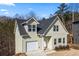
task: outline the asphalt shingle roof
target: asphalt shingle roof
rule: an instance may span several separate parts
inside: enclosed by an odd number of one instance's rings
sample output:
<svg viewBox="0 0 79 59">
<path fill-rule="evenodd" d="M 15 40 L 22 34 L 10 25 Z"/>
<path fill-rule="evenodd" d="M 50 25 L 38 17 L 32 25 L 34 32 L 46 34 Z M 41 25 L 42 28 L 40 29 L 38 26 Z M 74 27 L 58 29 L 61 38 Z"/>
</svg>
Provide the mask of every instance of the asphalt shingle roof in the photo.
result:
<svg viewBox="0 0 79 59">
<path fill-rule="evenodd" d="M 53 21 L 55 19 L 55 15 L 54 17 L 48 19 L 37 21 L 41 24 L 37 25 L 39 26 L 37 27 L 42 29 L 38 31 L 38 34 L 43 34 L 45 31 Z"/>
<path fill-rule="evenodd" d="M 26 20 L 17 20 L 18 28 L 21 36 L 22 35 L 27 35 L 25 36 L 30 37 L 26 31 L 24 27 L 24 25 L 22 25 L 22 23 L 28 21 Z"/>
<path fill-rule="evenodd" d="M 48 19 L 41 20 L 37 21 L 40 23 L 37 25 L 37 33 L 39 34 L 43 34 L 45 31 L 53 21 L 56 17 L 55 15 L 54 17 L 52 17 Z M 21 24 L 23 23 L 27 21 L 28 20 L 17 20 L 18 27 L 20 34 L 21 35 L 25 35 L 29 37 L 30 37 L 26 31 L 24 27 L 25 24 Z M 26 25 L 28 25 L 27 23 Z"/>
</svg>

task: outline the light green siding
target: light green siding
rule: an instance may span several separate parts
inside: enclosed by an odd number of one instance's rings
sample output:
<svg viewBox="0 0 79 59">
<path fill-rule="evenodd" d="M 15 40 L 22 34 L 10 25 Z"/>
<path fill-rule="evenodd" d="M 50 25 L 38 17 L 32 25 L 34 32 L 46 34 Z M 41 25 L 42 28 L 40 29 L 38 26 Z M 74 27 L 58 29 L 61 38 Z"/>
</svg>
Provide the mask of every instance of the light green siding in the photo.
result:
<svg viewBox="0 0 79 59">
<path fill-rule="evenodd" d="M 15 35 L 15 53 L 19 53 L 22 52 L 22 37 L 21 37 L 18 29 L 18 25 L 16 28 Z"/>
<path fill-rule="evenodd" d="M 48 44 L 48 49 L 50 49 L 50 50 L 55 48 L 55 47 L 60 45 L 65 46 L 67 45 L 67 34 L 68 34 L 65 30 L 63 26 L 60 21 L 61 20 L 57 20 L 54 25 L 58 25 L 59 27 L 59 31 L 53 31 L 53 25 L 46 35 L 47 36 L 51 36 L 51 38 Z M 56 37 L 57 41 L 56 39 L 57 43 L 58 44 L 54 45 L 54 40 Z M 62 42 L 62 43 L 58 43 L 58 39 L 61 38 Z M 65 43 L 63 44 L 63 38 L 65 38 Z"/>
</svg>

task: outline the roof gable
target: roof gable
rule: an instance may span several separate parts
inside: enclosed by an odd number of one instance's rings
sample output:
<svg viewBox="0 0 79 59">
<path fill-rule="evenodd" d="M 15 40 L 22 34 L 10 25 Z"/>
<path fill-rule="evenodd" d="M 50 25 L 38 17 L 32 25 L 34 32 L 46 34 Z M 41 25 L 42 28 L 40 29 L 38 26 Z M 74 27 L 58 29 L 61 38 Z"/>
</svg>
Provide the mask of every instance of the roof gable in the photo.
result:
<svg viewBox="0 0 79 59">
<path fill-rule="evenodd" d="M 29 23 L 30 21 L 34 21 L 37 22 L 37 32 L 38 34 L 43 34 L 43 35 L 46 35 L 50 29 L 59 18 L 59 20 L 62 26 L 62 25 L 66 32 L 69 32 L 66 29 L 60 18 L 58 16 L 53 16 L 52 18 L 49 19 L 41 20 L 38 21 L 35 18 L 31 18 L 27 20 L 18 20 L 17 23 L 19 28 L 19 31 L 20 31 L 20 35 L 26 35 L 26 36 L 29 36 L 28 33 L 26 31 L 23 24 L 25 24 L 26 25 L 26 23 Z M 28 25 L 28 24 L 27 24 Z"/>
<path fill-rule="evenodd" d="M 38 30 L 38 34 L 43 34 L 49 26 L 54 20 L 56 17 L 56 16 L 51 17 L 53 18 L 41 20 L 39 21 L 40 25 L 39 23 L 38 26 L 39 29 L 36 30 Z"/>
<path fill-rule="evenodd" d="M 49 26 L 43 34 L 44 35 L 46 35 L 51 28 L 55 23 L 58 19 L 59 20 L 62 26 L 67 33 L 68 33 L 68 32 L 64 25 L 59 17 L 60 16 L 56 16 L 56 18 L 54 20 Z"/>
<path fill-rule="evenodd" d="M 40 23 L 35 19 L 37 18 L 33 17 L 29 19 L 25 22 L 29 24 L 30 23 L 34 21 L 38 24 Z"/>
<path fill-rule="evenodd" d="M 61 21 L 59 17 L 58 17 L 61 24 L 64 29 L 67 33 L 69 33 L 66 28 L 62 21 Z"/>
<path fill-rule="evenodd" d="M 23 25 L 21 24 L 27 20 L 17 20 L 17 25 L 15 26 L 18 26 L 18 29 L 21 36 L 25 36 L 30 37 L 26 31 Z"/>
</svg>

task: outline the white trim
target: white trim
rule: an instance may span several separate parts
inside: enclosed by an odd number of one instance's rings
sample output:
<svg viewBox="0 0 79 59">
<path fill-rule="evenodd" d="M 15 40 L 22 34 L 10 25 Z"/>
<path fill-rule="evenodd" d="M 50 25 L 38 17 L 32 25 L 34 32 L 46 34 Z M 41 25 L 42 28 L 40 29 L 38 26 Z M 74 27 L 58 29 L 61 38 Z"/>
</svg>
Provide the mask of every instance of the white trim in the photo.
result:
<svg viewBox="0 0 79 59">
<path fill-rule="evenodd" d="M 27 22 L 23 22 L 22 24 L 21 22 L 21 25 L 25 23 Z"/>
<path fill-rule="evenodd" d="M 63 27 L 67 33 L 68 34 L 69 34 L 63 23 L 61 21 L 59 17 L 60 16 L 56 16 L 56 18 L 54 20 L 45 31 L 44 34 L 45 36 L 45 34 L 52 25 L 52 24 L 56 21 L 57 17 Z"/>
<path fill-rule="evenodd" d="M 15 21 L 14 30 L 14 34 L 16 31 L 16 27 L 18 27 L 17 24 L 18 26 L 17 21 L 16 19 Z"/>
<path fill-rule="evenodd" d="M 39 22 L 33 17 L 27 20 L 27 21 L 22 23 L 22 24 L 27 23 L 32 19 L 34 19 L 37 24 L 39 24 Z"/>
<path fill-rule="evenodd" d="M 26 21 L 27 24 L 31 19 L 34 19 L 37 23 L 38 24 L 40 23 L 33 17 Z"/>
<path fill-rule="evenodd" d="M 47 31 L 55 21 L 57 18 L 57 16 L 54 20 L 49 26 L 43 34 L 44 36 Z"/>
<path fill-rule="evenodd" d="M 62 23 L 59 17 L 58 17 L 61 24 L 67 33 L 68 35 L 69 33 L 63 23 L 63 21 Z"/>
</svg>

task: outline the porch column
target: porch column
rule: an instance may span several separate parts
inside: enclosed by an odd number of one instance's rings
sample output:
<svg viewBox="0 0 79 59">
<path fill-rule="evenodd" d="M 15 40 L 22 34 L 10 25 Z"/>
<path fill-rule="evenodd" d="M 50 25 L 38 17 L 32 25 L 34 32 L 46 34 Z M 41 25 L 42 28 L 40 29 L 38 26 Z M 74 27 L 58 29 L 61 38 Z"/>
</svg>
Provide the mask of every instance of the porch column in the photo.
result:
<svg viewBox="0 0 79 59">
<path fill-rule="evenodd" d="M 41 49 L 44 50 L 44 37 L 42 37 L 41 44 L 41 46 L 42 44 Z"/>
</svg>

